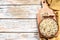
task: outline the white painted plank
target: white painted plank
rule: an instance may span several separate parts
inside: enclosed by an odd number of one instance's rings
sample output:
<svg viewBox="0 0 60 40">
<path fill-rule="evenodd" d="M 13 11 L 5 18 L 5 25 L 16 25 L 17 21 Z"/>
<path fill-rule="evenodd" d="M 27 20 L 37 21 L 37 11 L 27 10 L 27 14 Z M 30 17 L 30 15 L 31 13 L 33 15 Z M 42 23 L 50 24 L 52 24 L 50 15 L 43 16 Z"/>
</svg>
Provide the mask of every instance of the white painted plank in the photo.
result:
<svg viewBox="0 0 60 40">
<path fill-rule="evenodd" d="M 39 4 L 40 2 L 40 0 L 0 0 L 0 4 Z"/>
<path fill-rule="evenodd" d="M 36 14 L 37 14 L 40 8 L 40 5 L 23 5 L 19 6 L 0 6 L 0 18 L 36 18 Z"/>
<path fill-rule="evenodd" d="M 39 39 L 38 34 L 39 33 L 0 33 L 0 40 L 38 40 Z"/>
<path fill-rule="evenodd" d="M 37 32 L 37 26 L 36 19 L 0 19 L 0 32 Z"/>
</svg>

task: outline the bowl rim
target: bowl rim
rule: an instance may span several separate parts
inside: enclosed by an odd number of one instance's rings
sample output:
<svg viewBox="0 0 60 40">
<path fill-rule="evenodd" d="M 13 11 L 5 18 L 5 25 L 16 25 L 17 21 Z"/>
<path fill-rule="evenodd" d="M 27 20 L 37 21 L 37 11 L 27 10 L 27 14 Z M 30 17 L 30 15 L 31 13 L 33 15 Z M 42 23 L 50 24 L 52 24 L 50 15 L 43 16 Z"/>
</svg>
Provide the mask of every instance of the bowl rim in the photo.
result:
<svg viewBox="0 0 60 40">
<path fill-rule="evenodd" d="M 59 26 L 56 20 L 52 18 L 48 17 L 43 19 L 42 19 L 40 23 L 38 24 L 38 30 L 40 38 L 41 36 L 45 38 L 50 38 L 48 39 L 55 37 L 55 36 L 58 32 L 59 30 Z M 48 18 L 53 20 L 57 23 L 58 29 L 54 36 L 48 37 L 50 36 L 47 37 L 42 34 L 40 30 L 40 24 L 44 19 L 47 19 Z"/>
</svg>

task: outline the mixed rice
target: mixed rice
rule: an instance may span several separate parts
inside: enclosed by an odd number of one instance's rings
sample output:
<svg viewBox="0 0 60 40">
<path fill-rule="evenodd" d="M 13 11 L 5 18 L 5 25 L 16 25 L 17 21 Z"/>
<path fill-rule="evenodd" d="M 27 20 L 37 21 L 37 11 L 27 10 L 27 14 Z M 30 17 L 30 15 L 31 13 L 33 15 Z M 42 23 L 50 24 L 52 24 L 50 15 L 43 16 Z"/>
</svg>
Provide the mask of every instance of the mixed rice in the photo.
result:
<svg viewBox="0 0 60 40">
<path fill-rule="evenodd" d="M 41 21 L 40 26 L 40 30 L 41 34 L 45 36 L 46 37 L 50 37 L 54 36 L 57 32 L 58 30 L 58 26 L 55 20 L 54 20 L 50 18 L 46 18 L 48 19 L 43 19 L 45 20 Z"/>
</svg>

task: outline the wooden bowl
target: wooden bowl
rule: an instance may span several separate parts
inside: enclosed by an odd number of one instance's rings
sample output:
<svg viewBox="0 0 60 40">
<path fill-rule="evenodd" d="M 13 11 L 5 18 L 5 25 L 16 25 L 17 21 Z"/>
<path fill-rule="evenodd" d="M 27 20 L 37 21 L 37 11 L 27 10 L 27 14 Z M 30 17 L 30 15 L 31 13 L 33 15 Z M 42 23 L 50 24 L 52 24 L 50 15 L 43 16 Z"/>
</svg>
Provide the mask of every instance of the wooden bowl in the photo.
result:
<svg viewBox="0 0 60 40">
<path fill-rule="evenodd" d="M 56 20 L 52 18 L 54 17 L 52 16 L 42 16 L 44 17 L 43 21 L 42 19 L 38 26 L 39 34 L 40 37 L 49 38 L 51 38 L 55 37 L 55 36 L 58 32 L 59 28 Z M 52 30 L 49 30 L 53 33 L 54 32 L 52 32 L 54 27 L 58 29 L 56 29 L 56 33 L 55 31 L 55 28 L 54 31 L 55 33 L 53 34 L 50 36 L 48 36 L 52 33 L 49 34 L 47 33 L 49 32 L 45 33 L 40 30 L 44 30 L 42 29 L 41 28 L 41 24 L 45 19 L 49 25 L 48 21 L 51 20 L 50 19 L 56 23 L 56 25 L 55 23 L 56 27 L 54 25 L 53 28 L 48 28 Z M 47 26 L 46 26 L 44 31 L 48 31 L 46 30 L 47 28 Z M 44 35 L 47 34 L 49 35 Z M 49 20 L 47 20 L 48 18 Z M 44 23 L 43 22 L 43 24 L 44 24 Z M 54 23 L 53 22 L 53 24 L 54 24 Z M 48 27 L 49 27 L 49 26 L 48 25 Z M 44 28 L 44 27 L 43 26 L 43 28 Z"/>
</svg>

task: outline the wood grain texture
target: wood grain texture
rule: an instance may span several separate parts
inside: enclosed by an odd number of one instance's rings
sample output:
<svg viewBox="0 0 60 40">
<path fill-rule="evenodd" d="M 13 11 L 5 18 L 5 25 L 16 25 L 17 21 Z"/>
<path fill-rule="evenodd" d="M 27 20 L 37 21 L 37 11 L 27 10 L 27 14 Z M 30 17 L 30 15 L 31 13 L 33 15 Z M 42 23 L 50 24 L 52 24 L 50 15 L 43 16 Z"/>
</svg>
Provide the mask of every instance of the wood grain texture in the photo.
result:
<svg viewBox="0 0 60 40">
<path fill-rule="evenodd" d="M 0 0 L 0 4 L 40 4 L 40 0 Z"/>
<path fill-rule="evenodd" d="M 37 32 L 37 26 L 36 19 L 0 19 L 0 32 Z"/>
<path fill-rule="evenodd" d="M 38 9 L 40 9 L 40 5 L 22 5 L 20 6 L 0 6 L 0 18 L 36 18 L 36 14 L 38 13 Z"/>
<path fill-rule="evenodd" d="M 0 0 L 0 40 L 39 40 L 38 32 L 37 28 L 36 15 L 38 13 L 38 9 L 40 9 L 40 5 L 38 4 L 40 4 L 40 0 Z M 30 4 L 31 4 L 31 5 L 30 6 Z M 26 19 L 25 20 L 25 18 L 26 18 Z"/>
<path fill-rule="evenodd" d="M 39 38 L 38 39 L 38 34 L 36 33 L 0 33 L 0 40 L 38 40 Z"/>
</svg>

